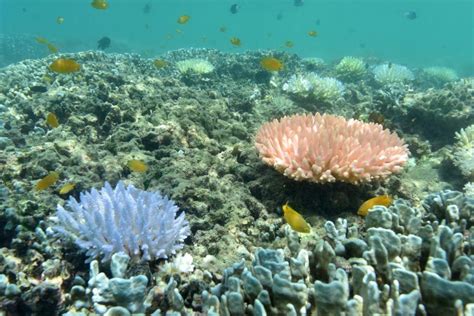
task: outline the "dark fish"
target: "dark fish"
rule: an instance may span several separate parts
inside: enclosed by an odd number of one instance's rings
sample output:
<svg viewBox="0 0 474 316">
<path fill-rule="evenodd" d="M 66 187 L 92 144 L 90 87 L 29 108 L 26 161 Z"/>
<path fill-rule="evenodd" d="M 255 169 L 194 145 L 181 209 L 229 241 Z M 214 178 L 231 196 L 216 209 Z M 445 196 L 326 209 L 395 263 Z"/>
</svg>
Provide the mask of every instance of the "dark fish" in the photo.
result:
<svg viewBox="0 0 474 316">
<path fill-rule="evenodd" d="M 283 19 L 283 13 L 281 12 L 279 12 L 276 17 L 276 19 L 280 21 L 281 20 Z"/>
<path fill-rule="evenodd" d="M 144 7 L 143 8 L 143 13 L 146 14 L 150 13 L 151 9 L 151 5 L 150 3 L 146 3 Z"/>
<path fill-rule="evenodd" d="M 359 44 L 360 48 L 366 48 L 366 44 L 365 43 L 361 43 Z"/>
<path fill-rule="evenodd" d="M 111 41 L 111 39 L 105 36 L 106 37 L 101 38 L 97 43 L 98 43 L 98 49 L 104 50 L 110 47 Z"/>
<path fill-rule="evenodd" d="M 318 27 L 320 24 L 320 19 L 318 19 L 320 18 L 316 19 L 315 23 Z"/>
<path fill-rule="evenodd" d="M 38 85 L 30 87 L 30 91 L 36 93 L 43 93 L 47 91 L 47 87 Z"/>
<path fill-rule="evenodd" d="M 237 4 L 233 4 L 232 6 L 231 4 L 230 11 L 232 14 L 236 14 L 240 9 L 240 6 Z"/>
<path fill-rule="evenodd" d="M 304 0 L 294 0 L 294 6 L 303 6 L 304 2 Z"/>
<path fill-rule="evenodd" d="M 417 17 L 417 13 L 414 11 L 408 11 L 404 13 L 404 15 L 407 19 L 412 20 L 416 19 Z"/>
</svg>

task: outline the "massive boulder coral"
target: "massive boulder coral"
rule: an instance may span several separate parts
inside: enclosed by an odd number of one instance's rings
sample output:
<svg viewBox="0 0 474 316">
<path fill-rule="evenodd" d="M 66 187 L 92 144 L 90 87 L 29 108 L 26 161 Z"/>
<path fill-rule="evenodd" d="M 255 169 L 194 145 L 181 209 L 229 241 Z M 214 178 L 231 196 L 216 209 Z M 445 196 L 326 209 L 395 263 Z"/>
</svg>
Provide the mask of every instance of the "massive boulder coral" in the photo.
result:
<svg viewBox="0 0 474 316">
<path fill-rule="evenodd" d="M 366 123 L 353 119 L 347 120 L 342 117 L 318 113 L 313 115 L 296 115 L 267 123 L 262 126 L 257 133 L 255 143 L 263 161 L 288 177 L 299 181 L 304 180 L 321 183 L 339 181 L 355 184 L 383 179 L 392 174 L 400 171 L 408 159 L 408 149 L 402 140 L 395 134 L 385 129 L 380 124 Z"/>
</svg>

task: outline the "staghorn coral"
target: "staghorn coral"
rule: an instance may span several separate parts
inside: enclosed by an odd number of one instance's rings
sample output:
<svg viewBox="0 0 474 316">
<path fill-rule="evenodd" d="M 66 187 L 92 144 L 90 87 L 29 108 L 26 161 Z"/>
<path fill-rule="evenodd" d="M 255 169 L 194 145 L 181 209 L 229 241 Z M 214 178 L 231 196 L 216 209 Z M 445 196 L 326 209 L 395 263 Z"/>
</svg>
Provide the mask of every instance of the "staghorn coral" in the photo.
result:
<svg viewBox="0 0 474 316">
<path fill-rule="evenodd" d="M 86 250 L 90 260 L 103 255 L 103 261 L 109 261 L 113 254 L 121 252 L 128 254 L 132 258 L 140 257 L 144 261 L 167 257 L 183 247 L 182 241 L 191 233 L 183 212 L 176 218 L 178 208 L 173 201 L 157 192 L 147 192 L 136 188 L 132 185 L 125 186 L 120 180 L 114 190 L 107 181 L 100 191 L 93 189 L 89 192 L 82 193 L 79 202 L 71 196 L 66 205 L 67 210 L 58 204 L 57 209 L 58 224 L 53 229 L 61 235 L 72 238 L 79 247 Z"/>
<path fill-rule="evenodd" d="M 411 81 L 415 78 L 413 74 L 407 67 L 401 65 L 395 64 L 384 64 L 374 67 L 373 71 L 376 81 L 384 85 L 404 83 L 404 82 Z"/>
<path fill-rule="evenodd" d="M 408 158 L 408 149 L 401 139 L 395 134 L 385 129 L 380 124 L 366 123 L 353 119 L 347 120 L 342 117 L 317 113 L 313 115 L 296 115 L 267 123 L 260 128 L 256 136 L 256 145 L 261 157 L 265 163 L 272 166 L 286 176 L 298 181 L 305 180 L 321 183 L 339 181 L 357 184 L 385 178 L 391 174 L 400 171 Z"/>
</svg>

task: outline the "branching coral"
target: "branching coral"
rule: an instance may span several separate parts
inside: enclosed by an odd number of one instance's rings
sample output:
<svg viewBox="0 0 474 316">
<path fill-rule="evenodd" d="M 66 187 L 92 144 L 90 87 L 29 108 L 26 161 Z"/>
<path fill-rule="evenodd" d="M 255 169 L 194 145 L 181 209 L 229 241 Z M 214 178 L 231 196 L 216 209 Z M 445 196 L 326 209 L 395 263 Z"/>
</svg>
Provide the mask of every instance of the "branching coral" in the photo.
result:
<svg viewBox="0 0 474 316">
<path fill-rule="evenodd" d="M 72 238 L 79 247 L 86 250 L 90 260 L 103 255 L 103 261 L 108 261 L 114 253 L 124 252 L 132 258 L 140 257 L 144 261 L 167 257 L 183 247 L 183 240 L 191 233 L 183 212 L 177 217 L 178 208 L 173 201 L 157 192 L 147 192 L 136 188 L 132 185 L 125 186 L 121 180 L 114 189 L 107 181 L 100 191 L 93 189 L 89 192 L 81 193 L 79 202 L 72 197 L 66 202 L 66 209 L 58 204 L 57 211 L 58 226 L 53 227 L 55 231 L 64 236 Z"/>
<path fill-rule="evenodd" d="M 288 81 L 283 84 L 282 89 L 287 92 L 297 97 L 317 102 L 331 102 L 341 98 L 344 90 L 344 85 L 339 81 L 333 78 L 327 77 L 321 77 L 313 72 L 308 74 L 303 74 L 293 75 Z"/>
<path fill-rule="evenodd" d="M 213 71 L 214 70 L 214 66 L 208 61 L 203 59 L 194 58 L 192 59 L 188 59 L 176 62 L 176 66 L 180 73 L 184 74 L 185 73 L 190 72 L 198 74 L 207 74 Z"/>
<path fill-rule="evenodd" d="M 336 75 L 339 79 L 347 81 L 355 81 L 363 78 L 367 71 L 365 62 L 362 59 L 349 56 L 342 58 L 340 62 L 336 65 L 335 70 Z"/>
<path fill-rule="evenodd" d="M 464 129 L 461 129 L 456 135 L 457 142 L 455 146 L 454 157 L 454 163 L 467 178 L 474 179 L 474 124 Z"/>
<path fill-rule="evenodd" d="M 266 123 L 258 130 L 256 137 L 256 146 L 264 162 L 292 179 L 324 183 L 328 182 L 341 181 L 355 184 L 384 178 L 395 172 L 399 172 L 408 159 L 408 149 L 401 139 L 395 134 L 385 129 L 380 124 L 366 123 L 353 119 L 347 120 L 341 117 L 317 113 L 313 115 L 297 115 Z"/>
<path fill-rule="evenodd" d="M 401 65 L 393 64 L 384 64 L 374 67 L 373 71 L 376 81 L 384 85 L 404 83 L 405 82 L 414 80 L 414 76 L 412 72 L 406 67 Z"/>
</svg>

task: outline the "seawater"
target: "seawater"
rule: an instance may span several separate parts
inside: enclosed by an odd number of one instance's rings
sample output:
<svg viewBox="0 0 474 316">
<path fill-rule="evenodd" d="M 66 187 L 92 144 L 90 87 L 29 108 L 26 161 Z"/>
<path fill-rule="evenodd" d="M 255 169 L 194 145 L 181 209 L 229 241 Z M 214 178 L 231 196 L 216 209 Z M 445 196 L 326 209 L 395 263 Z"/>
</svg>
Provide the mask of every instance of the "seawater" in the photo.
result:
<svg viewBox="0 0 474 316">
<path fill-rule="evenodd" d="M 97 40 L 104 36 L 112 38 L 112 46 L 106 51 L 139 53 L 145 57 L 153 57 L 169 50 L 193 47 L 213 48 L 228 52 L 242 52 L 261 49 L 282 50 L 297 54 L 302 57 L 317 57 L 330 61 L 345 56 L 371 57 L 415 67 L 444 66 L 453 68 L 462 76 L 474 76 L 474 0 L 416 0 L 408 1 L 386 0 L 360 1 L 338 0 L 305 0 L 303 6 L 295 6 L 292 0 L 109 0 L 109 9 L 100 11 L 91 7 L 91 0 L 66 0 L 62 1 L 32 0 L 0 0 L 0 35 L 31 35 L 31 42 L 38 35 L 56 44 L 61 53 L 97 49 Z M 184 25 L 177 24 L 178 16 L 191 15 L 190 21 Z M 241 47 L 232 47 L 230 37 L 238 37 L 242 43 Z M 413 20 L 407 19 L 404 14 L 407 10 L 416 12 L 417 18 Z M 241 7 L 237 14 L 230 13 L 230 6 L 235 3 Z M 310 30 L 318 31 L 318 36 L 314 38 L 307 35 Z M 64 17 L 64 23 L 60 25 L 55 22 L 58 16 Z M 286 41 L 292 41 L 294 45 L 291 49 L 285 46 Z M 147 3 L 151 9 L 149 13 L 143 12 Z M 220 27 L 226 27 L 226 32 L 219 31 Z"/>
</svg>

